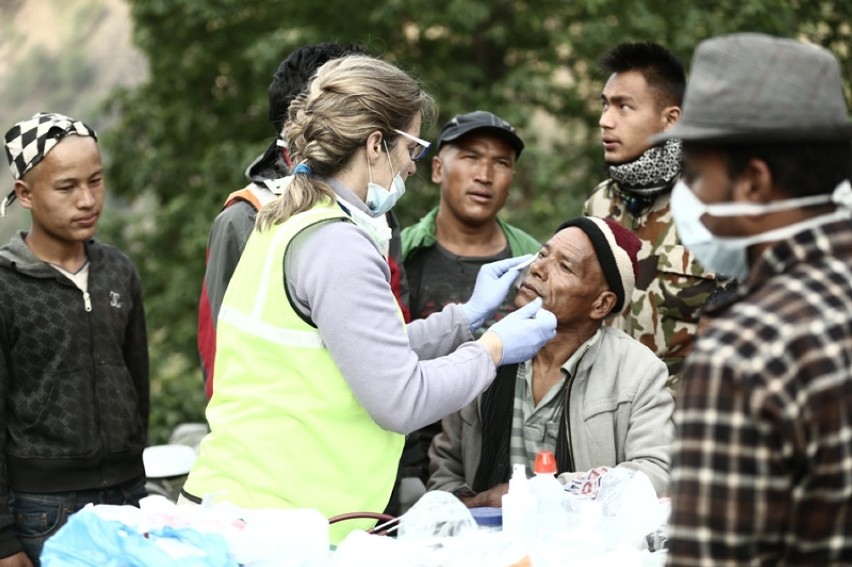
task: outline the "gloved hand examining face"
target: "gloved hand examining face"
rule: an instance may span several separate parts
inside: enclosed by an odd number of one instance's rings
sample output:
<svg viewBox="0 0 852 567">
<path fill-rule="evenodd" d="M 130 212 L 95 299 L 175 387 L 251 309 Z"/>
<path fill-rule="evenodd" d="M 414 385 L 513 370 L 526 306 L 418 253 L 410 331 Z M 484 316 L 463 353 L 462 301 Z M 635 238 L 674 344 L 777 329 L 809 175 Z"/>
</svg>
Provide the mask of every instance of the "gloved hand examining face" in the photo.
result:
<svg viewBox="0 0 852 567">
<path fill-rule="evenodd" d="M 492 315 L 504 301 L 508 292 L 518 275 L 518 269 L 524 267 L 535 256 L 526 255 L 498 261 L 483 265 L 480 269 L 471 298 L 462 306 L 468 318 L 471 332 L 482 326 L 485 321 Z"/>
</svg>

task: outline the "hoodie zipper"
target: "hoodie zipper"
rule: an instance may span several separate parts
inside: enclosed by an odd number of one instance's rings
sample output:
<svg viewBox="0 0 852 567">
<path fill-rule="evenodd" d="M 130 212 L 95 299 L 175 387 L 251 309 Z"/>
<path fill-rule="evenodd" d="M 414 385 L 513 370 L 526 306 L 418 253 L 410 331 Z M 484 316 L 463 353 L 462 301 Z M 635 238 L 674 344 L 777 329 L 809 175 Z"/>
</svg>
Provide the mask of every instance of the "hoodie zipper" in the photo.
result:
<svg viewBox="0 0 852 567">
<path fill-rule="evenodd" d="M 100 446 L 99 456 L 101 459 L 100 474 L 101 478 L 100 483 L 102 488 L 108 486 L 107 478 L 103 460 L 106 453 L 107 442 L 102 422 L 101 415 L 97 393 L 97 384 L 98 380 L 97 371 L 95 337 L 93 316 L 89 316 L 89 327 L 91 351 L 90 353 L 92 382 L 91 383 L 92 401 L 96 430 L 99 438 Z M 92 308 L 91 298 L 88 291 L 83 291 L 84 306 L 87 313 L 92 313 Z M 92 269 L 90 264 L 89 281 L 91 282 Z"/>
<path fill-rule="evenodd" d="M 92 383 L 91 381 L 92 402 L 100 446 L 100 453 L 101 459 L 106 452 L 106 448 L 107 444 L 100 417 L 101 415 L 98 404 L 97 391 L 97 369 L 95 347 L 95 340 L 92 315 L 88 319 L 89 334 L 91 349 L 90 355 Z M 91 313 L 93 309 L 90 295 L 88 291 L 80 290 L 83 296 L 84 308 L 87 313 Z M 101 475 L 100 483 L 102 487 L 108 486 L 104 467 L 102 462 L 100 471 Z M 92 271 L 90 266 L 90 271 L 89 275 L 91 276 Z"/>
</svg>

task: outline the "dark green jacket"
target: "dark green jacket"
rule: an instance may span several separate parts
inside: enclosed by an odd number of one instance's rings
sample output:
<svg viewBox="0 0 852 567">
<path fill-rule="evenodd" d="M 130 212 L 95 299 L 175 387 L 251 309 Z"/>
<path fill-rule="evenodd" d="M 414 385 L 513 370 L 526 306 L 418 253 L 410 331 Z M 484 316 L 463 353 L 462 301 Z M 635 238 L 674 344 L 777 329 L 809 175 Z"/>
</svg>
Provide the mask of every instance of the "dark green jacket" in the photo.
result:
<svg viewBox="0 0 852 567">
<path fill-rule="evenodd" d="M 414 250 L 432 246 L 436 243 L 436 235 L 435 222 L 439 208 L 435 207 L 415 224 L 402 230 L 402 258 L 404 262 Z M 541 244 L 534 238 L 523 230 L 508 224 L 498 218 L 497 222 L 505 234 L 513 256 L 536 253 L 540 250 Z"/>
</svg>

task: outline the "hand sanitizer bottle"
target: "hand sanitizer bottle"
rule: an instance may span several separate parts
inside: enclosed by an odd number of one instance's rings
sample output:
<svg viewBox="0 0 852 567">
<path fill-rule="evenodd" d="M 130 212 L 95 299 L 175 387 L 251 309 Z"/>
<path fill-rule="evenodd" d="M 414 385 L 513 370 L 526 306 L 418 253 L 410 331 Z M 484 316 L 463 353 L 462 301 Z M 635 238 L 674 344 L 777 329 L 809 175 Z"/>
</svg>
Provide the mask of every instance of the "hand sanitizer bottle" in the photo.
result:
<svg viewBox="0 0 852 567">
<path fill-rule="evenodd" d="M 530 555 L 533 565 L 543 567 L 564 565 L 564 539 L 569 536 L 568 516 L 564 507 L 565 493 L 562 485 L 555 475 L 557 471 L 557 463 L 552 451 L 547 450 L 538 452 L 534 466 L 535 476 L 529 480 L 529 486 L 536 503 L 534 518 L 535 541 Z"/>
<path fill-rule="evenodd" d="M 527 547 L 533 533 L 533 525 L 535 509 L 535 504 L 526 475 L 525 464 L 514 464 L 512 476 L 510 480 L 508 493 L 502 497 L 503 519 L 503 531 L 518 544 Z"/>
<path fill-rule="evenodd" d="M 557 471 L 557 464 L 553 451 L 543 450 L 537 454 L 534 467 L 535 476 L 529 480 L 529 486 L 537 505 L 537 520 L 544 525 L 551 524 L 555 527 L 561 527 L 564 522 L 564 488 L 555 475 Z"/>
</svg>

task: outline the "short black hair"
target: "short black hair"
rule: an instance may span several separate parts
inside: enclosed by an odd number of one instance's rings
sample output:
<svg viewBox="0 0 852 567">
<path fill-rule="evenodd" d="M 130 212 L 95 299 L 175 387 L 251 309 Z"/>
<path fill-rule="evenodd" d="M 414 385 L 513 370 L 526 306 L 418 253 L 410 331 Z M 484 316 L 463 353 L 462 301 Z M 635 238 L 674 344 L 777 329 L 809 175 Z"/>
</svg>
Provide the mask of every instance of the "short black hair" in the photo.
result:
<svg viewBox="0 0 852 567">
<path fill-rule="evenodd" d="M 718 151 L 725 155 L 728 177 L 734 178 L 743 172 L 751 159 L 757 159 L 765 162 L 772 175 L 774 184 L 791 197 L 801 197 L 831 193 L 842 180 L 852 178 L 852 144 L 848 141 L 837 141 L 823 142 L 815 141 L 732 143 L 694 142 L 684 141 L 684 148 L 687 152 L 692 149 Z"/>
<path fill-rule="evenodd" d="M 637 71 L 641 72 L 649 86 L 657 91 L 660 95 L 658 102 L 660 107 L 669 105 L 682 106 L 683 99 L 686 86 L 686 76 L 683 64 L 678 57 L 664 47 L 655 43 L 646 42 L 626 42 L 616 45 L 601 56 L 598 62 L 598 66 L 601 72 L 609 75 L 631 71 Z"/>
<path fill-rule="evenodd" d="M 809 141 L 802 142 L 734 144 L 725 146 L 721 149 L 727 158 L 728 174 L 732 178 L 744 171 L 749 160 L 755 158 L 765 162 L 772 175 L 775 185 L 794 198 L 831 193 L 837 185 L 852 175 L 852 144 L 848 141 L 817 142 Z"/>
<path fill-rule="evenodd" d="M 302 46 L 291 53 L 282 61 L 274 74 L 268 89 L 268 118 L 278 134 L 286 120 L 289 107 L 291 103 L 304 89 L 319 67 L 328 61 L 352 54 L 367 54 L 366 50 L 361 44 L 353 43 L 343 45 L 335 43 L 321 43 Z"/>
</svg>

